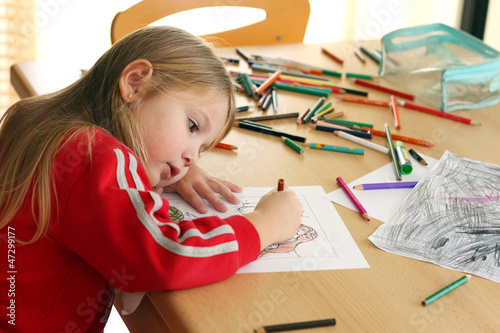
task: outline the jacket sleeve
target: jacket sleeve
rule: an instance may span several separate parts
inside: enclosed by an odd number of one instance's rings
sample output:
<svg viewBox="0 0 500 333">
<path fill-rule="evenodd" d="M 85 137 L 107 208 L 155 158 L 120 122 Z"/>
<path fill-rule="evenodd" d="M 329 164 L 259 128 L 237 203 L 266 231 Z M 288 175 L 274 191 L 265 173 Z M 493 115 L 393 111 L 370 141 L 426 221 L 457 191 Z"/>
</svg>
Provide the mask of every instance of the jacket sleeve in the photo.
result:
<svg viewBox="0 0 500 333">
<path fill-rule="evenodd" d="M 177 223 L 170 220 L 168 203 L 164 198 L 153 192 L 145 171 L 131 152 L 124 148 L 115 148 L 93 155 L 90 164 L 75 183 L 68 195 L 63 220 L 63 229 L 62 236 L 65 244 L 92 266 L 109 281 L 117 280 L 116 276 L 127 276 L 127 283 L 115 287 L 127 292 L 183 289 L 213 283 L 230 277 L 242 266 L 256 259 L 260 249 L 259 235 L 253 225 L 243 216 L 234 216 L 224 219 L 215 216 L 183 221 Z"/>
</svg>

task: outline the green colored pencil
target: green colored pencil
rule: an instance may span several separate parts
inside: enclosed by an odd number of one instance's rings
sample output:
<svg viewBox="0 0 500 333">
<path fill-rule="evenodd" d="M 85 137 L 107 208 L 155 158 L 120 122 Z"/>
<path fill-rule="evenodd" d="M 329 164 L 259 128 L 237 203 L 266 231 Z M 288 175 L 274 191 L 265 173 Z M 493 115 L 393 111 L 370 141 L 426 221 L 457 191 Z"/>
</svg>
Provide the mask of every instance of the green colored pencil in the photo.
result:
<svg viewBox="0 0 500 333">
<path fill-rule="evenodd" d="M 371 124 L 364 123 L 351 121 L 339 119 L 332 119 L 332 122 L 335 123 L 343 125 L 357 126 L 362 127 L 373 128 L 373 125 Z"/>
<path fill-rule="evenodd" d="M 361 79 L 372 80 L 373 78 L 373 76 L 364 74 L 360 74 L 352 73 L 347 72 L 346 75 L 347 78 L 357 78 Z"/>
<path fill-rule="evenodd" d="M 293 149 L 300 154 L 302 154 L 304 151 L 303 147 L 299 145 L 292 140 L 286 137 L 281 137 L 284 143 Z"/>
<path fill-rule="evenodd" d="M 431 303 L 452 291 L 453 290 L 465 283 L 471 278 L 471 275 L 466 275 L 452 283 L 433 294 L 422 301 L 422 305 L 425 306 Z"/>
<path fill-rule="evenodd" d="M 329 145 L 317 143 L 311 143 L 309 147 L 312 149 L 324 150 L 331 151 L 347 153 L 362 155 L 364 155 L 364 149 L 357 148 L 343 147 L 344 146 Z"/>
</svg>

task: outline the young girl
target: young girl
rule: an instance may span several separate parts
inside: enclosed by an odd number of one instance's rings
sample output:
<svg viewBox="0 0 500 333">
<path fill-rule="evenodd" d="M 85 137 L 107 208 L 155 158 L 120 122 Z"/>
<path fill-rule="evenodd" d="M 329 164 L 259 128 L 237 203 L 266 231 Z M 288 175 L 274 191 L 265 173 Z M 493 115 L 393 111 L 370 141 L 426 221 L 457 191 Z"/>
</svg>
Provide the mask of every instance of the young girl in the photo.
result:
<svg viewBox="0 0 500 333">
<path fill-rule="evenodd" d="M 292 237 L 300 224 L 302 207 L 293 191 L 272 191 L 263 197 L 253 213 L 223 219 L 214 216 L 176 223 L 170 220 L 168 202 L 159 195 L 163 190 L 176 191 L 201 212 L 207 211 L 200 196 L 220 211 L 226 208 L 217 193 L 232 203 L 239 202 L 231 191 L 241 191 L 237 185 L 212 178 L 196 166 L 199 154 L 211 148 L 227 134 L 233 122 L 235 105 L 230 79 L 222 63 L 207 44 L 182 30 L 168 27 L 153 27 L 137 31 L 113 45 L 82 78 L 72 85 L 56 93 L 22 100 L 10 108 L 4 115 L 0 132 L 0 228 L 2 253 L 9 255 L 8 267 L 2 266 L 0 301 L 5 312 L 0 318 L 0 332 L 102 332 L 112 303 L 115 288 L 128 292 L 183 289 L 216 282 L 232 276 L 238 268 L 256 259 L 263 248 Z"/>
</svg>

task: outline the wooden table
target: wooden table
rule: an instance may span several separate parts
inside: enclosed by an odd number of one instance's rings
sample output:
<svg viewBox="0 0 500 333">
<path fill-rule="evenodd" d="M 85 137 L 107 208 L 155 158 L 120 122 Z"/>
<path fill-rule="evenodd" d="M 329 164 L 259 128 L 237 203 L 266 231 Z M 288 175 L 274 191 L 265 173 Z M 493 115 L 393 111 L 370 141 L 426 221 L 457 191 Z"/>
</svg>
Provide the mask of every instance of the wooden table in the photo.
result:
<svg viewBox="0 0 500 333">
<path fill-rule="evenodd" d="M 148 293 L 136 312 L 123 318 L 132 332 L 251 332 L 258 326 L 335 317 L 337 326 L 303 331 L 313 332 L 500 332 L 500 284 L 475 276 L 465 285 L 427 307 L 421 306 L 422 299 L 462 276 L 462 273 L 424 262 L 385 252 L 374 246 L 367 238 L 383 223 L 374 219 L 367 223 L 356 211 L 334 204 L 348 229 L 369 264 L 369 269 L 293 272 L 283 273 L 238 274 L 220 283 L 187 290 Z M 350 182 L 390 162 L 389 156 L 367 148 L 364 156 L 311 150 L 300 155 L 285 145 L 279 138 L 235 128 L 224 141 L 237 145 L 239 149 L 235 151 L 216 149 L 203 155 L 199 163 L 212 174 L 220 178 L 230 180 L 246 187 L 260 187 L 275 186 L 278 178 L 284 178 L 290 186 L 322 185 L 327 193 L 339 188 L 334 178 L 341 175 L 346 182 Z M 341 102 L 332 95 L 329 99 L 338 111 L 345 110 L 347 114 L 343 119 L 372 123 L 378 129 L 383 129 L 384 122 L 390 124 L 392 132 L 427 140 L 436 144 L 431 148 L 409 144 L 405 145 L 438 160 L 446 150 L 462 156 L 500 165 L 500 154 L 497 146 L 500 141 L 500 106 L 454 113 L 480 122 L 483 126 L 472 126 L 400 107 L 401 131 L 394 130 L 392 114 L 388 108 Z M 377 74 L 378 65 L 368 58 L 364 65 L 352 54 L 354 45 L 363 45 L 370 49 L 379 48 L 378 42 L 367 42 L 318 45 L 295 44 L 263 47 L 244 47 L 248 53 L 293 59 L 346 72 Z M 311 141 L 355 147 L 360 146 L 325 132 L 314 131 L 305 125 L 297 126 L 294 119 L 267 121 L 268 125 L 306 137 Z M 279 91 L 279 113 L 301 112 L 315 103 L 319 97 Z M 389 99 L 387 94 L 353 84 L 350 80 L 343 78 L 338 84 L 344 87 L 368 91 L 371 99 Z M 321 53 L 321 47 L 326 47 L 345 60 L 343 67 Z M 251 100 L 238 95 L 238 105 L 255 104 Z M 237 57 L 233 49 L 220 50 L 220 55 Z M 385 146 L 385 138 L 375 136 L 372 141 Z M 398 88 L 382 78 L 379 83 L 389 87 Z M 242 62 L 235 70 L 247 71 L 246 63 Z M 255 110 L 241 115 L 260 115 L 261 111 Z M 415 104 L 429 105 L 417 98 Z"/>
</svg>

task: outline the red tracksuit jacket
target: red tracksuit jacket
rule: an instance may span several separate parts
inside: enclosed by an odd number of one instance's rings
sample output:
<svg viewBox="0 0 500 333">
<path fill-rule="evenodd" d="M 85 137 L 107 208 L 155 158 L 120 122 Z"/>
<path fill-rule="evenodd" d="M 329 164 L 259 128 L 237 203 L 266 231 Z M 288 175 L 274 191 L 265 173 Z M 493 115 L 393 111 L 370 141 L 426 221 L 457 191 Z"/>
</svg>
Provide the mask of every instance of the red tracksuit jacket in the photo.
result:
<svg viewBox="0 0 500 333">
<path fill-rule="evenodd" d="M 91 145 L 93 154 L 88 154 L 88 140 L 85 134 L 70 141 L 56 156 L 53 166 L 56 190 L 53 199 L 53 207 L 50 227 L 47 236 L 29 245 L 13 244 L 13 237 L 26 240 L 31 238 L 35 229 L 35 223 L 31 213 L 32 200 L 26 200 L 23 208 L 11 223 L 0 231 L 2 262 L 0 298 L 3 312 L 0 319 L 0 332 L 102 332 L 113 301 L 114 288 L 128 292 L 184 289 L 212 283 L 228 278 L 240 267 L 256 259 L 260 250 L 260 240 L 257 231 L 247 219 L 241 216 L 233 216 L 228 218 L 208 217 L 190 221 L 172 222 L 168 214 L 169 203 L 153 191 L 145 171 L 128 148 L 103 131 L 95 130 Z"/>
</svg>

